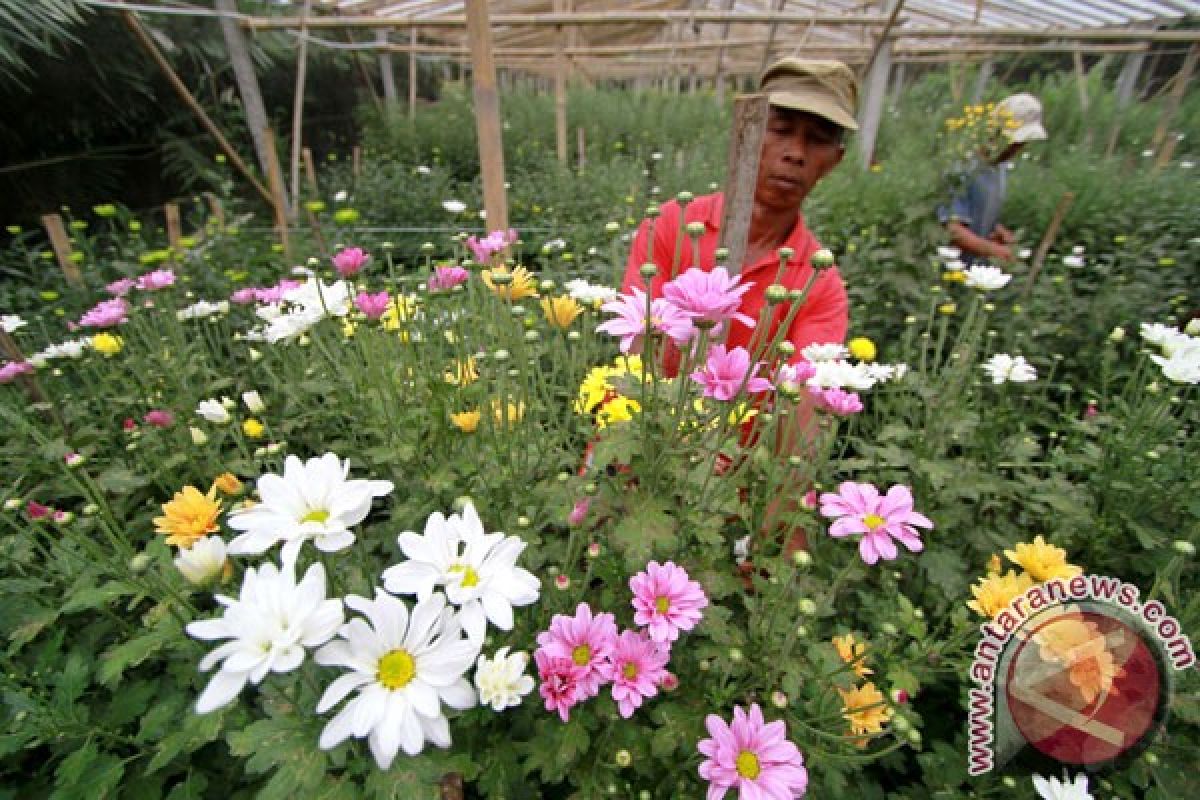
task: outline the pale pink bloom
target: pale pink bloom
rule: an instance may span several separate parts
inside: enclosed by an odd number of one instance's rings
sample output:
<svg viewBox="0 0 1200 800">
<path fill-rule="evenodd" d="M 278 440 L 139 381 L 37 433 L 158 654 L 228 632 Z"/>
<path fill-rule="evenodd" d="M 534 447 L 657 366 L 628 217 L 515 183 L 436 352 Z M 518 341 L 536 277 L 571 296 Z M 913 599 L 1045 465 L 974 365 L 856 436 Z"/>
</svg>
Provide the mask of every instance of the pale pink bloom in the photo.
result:
<svg viewBox="0 0 1200 800">
<path fill-rule="evenodd" d="M 107 284 L 105 288 L 108 293 L 115 297 L 122 297 L 129 293 L 135 286 L 135 280 L 128 278 L 123 278 Z"/>
<path fill-rule="evenodd" d="M 590 507 L 591 499 L 585 497 L 575 503 L 572 509 L 568 516 L 568 523 L 573 526 L 577 526 L 583 523 Z"/>
<path fill-rule="evenodd" d="M 534 652 L 534 658 L 539 674 L 539 693 L 543 699 L 546 711 L 556 711 L 564 723 L 569 720 L 569 711 L 576 704 L 587 698 L 587 694 L 582 691 L 581 679 L 585 670 L 577 665 L 569 658 L 549 655 L 546 650 L 540 649 Z"/>
<path fill-rule="evenodd" d="M 552 618 L 549 630 L 539 633 L 536 641 L 549 657 L 569 659 L 581 670 L 578 678 L 582 699 L 596 695 L 605 679 L 604 666 L 617 638 L 617 630 L 613 613 L 601 613 L 594 615 L 588 603 L 579 603 L 575 616 L 556 615 Z"/>
<path fill-rule="evenodd" d="M 751 704 L 748 714 L 735 705 L 732 725 L 714 714 L 707 715 L 706 726 L 711 738 L 701 740 L 696 747 L 707 758 L 698 767 L 699 775 L 709 782 L 706 800 L 721 800 L 730 789 L 736 789 L 741 800 L 790 800 L 803 796 L 807 791 L 808 776 L 802 755 L 793 743 L 786 740 L 786 725 L 781 719 L 766 725 L 758 704 Z"/>
<path fill-rule="evenodd" d="M 247 287 L 234 291 L 230 296 L 230 301 L 235 304 L 246 305 L 258 301 L 258 293 L 260 289 L 253 287 Z"/>
<path fill-rule="evenodd" d="M 752 328 L 756 325 L 754 319 L 739 311 L 743 294 L 751 288 L 752 284 L 739 285 L 740 276 L 730 276 L 724 267 L 717 267 L 710 272 L 697 268 L 692 268 L 663 286 L 662 296 L 693 319 L 693 323 L 704 319 L 716 326 L 733 318 Z"/>
<path fill-rule="evenodd" d="M 128 303 L 122 298 L 114 298 L 99 303 L 83 315 L 79 321 L 79 325 L 84 327 L 105 328 L 124 323 L 127 319 L 130 308 Z"/>
<path fill-rule="evenodd" d="M 664 692 L 672 692 L 679 687 L 679 680 L 676 675 L 668 671 L 663 673 L 663 675 L 660 685 Z"/>
<path fill-rule="evenodd" d="M 696 332 L 690 316 L 663 298 L 654 299 L 650 307 L 649 327 L 646 317 L 647 305 L 645 292 L 633 287 L 630 295 L 623 295 L 602 305 L 602 310 L 617 316 L 599 325 L 596 330 L 615 336 L 621 337 L 620 348 L 623 353 L 640 353 L 642 348 L 642 337 L 647 331 L 663 333 L 679 344 L 692 340 Z"/>
<path fill-rule="evenodd" d="M 818 408 L 840 416 L 847 416 L 861 412 L 864 408 L 859 395 L 854 392 L 848 392 L 839 388 L 830 388 L 810 387 L 809 391 L 816 401 Z"/>
<path fill-rule="evenodd" d="M 492 256 L 516 242 L 518 235 L 514 228 L 506 231 L 493 231 L 482 239 L 470 235 L 466 241 L 468 247 L 471 251 L 476 262 L 482 264 L 488 264 Z"/>
<path fill-rule="evenodd" d="M 1089 402 L 1086 407 L 1084 414 L 1085 418 L 1092 418 L 1098 414 L 1098 409 L 1095 403 Z"/>
<path fill-rule="evenodd" d="M 144 422 L 152 427 L 163 428 L 170 427 L 174 421 L 174 417 L 173 413 L 167 410 L 151 410 L 144 415 Z"/>
<path fill-rule="evenodd" d="M 818 501 L 816 490 L 809 490 L 803 495 L 802 502 L 803 507 L 811 510 L 816 508 Z"/>
<path fill-rule="evenodd" d="M 932 529 L 934 525 L 927 517 L 913 510 L 913 498 L 909 487 L 894 484 L 883 497 L 877 488 L 871 484 L 846 481 L 839 485 L 837 493 L 823 493 L 820 498 L 822 516 L 836 518 L 828 533 L 835 538 L 862 533 L 859 549 L 863 562 L 874 565 L 879 559 L 894 560 L 898 552 L 893 539 L 902 542 L 910 552 L 920 552 L 924 547 L 915 526 Z"/>
<path fill-rule="evenodd" d="M 746 393 L 755 393 L 769 390 L 773 388 L 769 380 L 756 376 L 761 363 L 750 366 L 750 357 L 745 348 L 739 346 L 727 351 L 723 344 L 717 344 L 710 348 L 705 366 L 691 374 L 691 379 L 703 387 L 703 395 L 723 401 L 729 401 L 738 395 L 744 383 Z"/>
<path fill-rule="evenodd" d="M 269 305 L 281 303 L 288 292 L 304 285 L 303 281 L 291 279 L 282 279 L 275 285 L 271 287 L 261 288 L 255 289 L 255 298 L 261 304 Z"/>
<path fill-rule="evenodd" d="M 151 291 L 166 288 L 175 284 L 175 274 L 170 270 L 155 270 L 137 277 L 135 285 L 137 289 L 145 291 Z"/>
<path fill-rule="evenodd" d="M 84 458 L 80 453 L 72 451 L 65 454 L 64 457 L 64 462 L 66 466 L 71 467 L 77 466 L 83 463 Z"/>
<path fill-rule="evenodd" d="M 381 317 L 387 309 L 390 302 L 390 298 L 387 290 L 374 294 L 370 294 L 366 292 L 359 292 L 354 301 L 357 308 L 370 319 L 377 319 Z"/>
<path fill-rule="evenodd" d="M 433 275 L 428 279 L 428 290 L 433 291 L 446 291 L 467 281 L 469 277 L 469 273 L 465 268 L 455 265 L 435 267 Z"/>
<path fill-rule="evenodd" d="M 669 561 L 661 565 L 656 561 L 650 561 L 645 570 L 630 578 L 629 585 L 633 595 L 632 604 L 635 610 L 634 624 L 646 627 L 650 639 L 657 642 L 672 642 L 678 639 L 679 631 L 690 631 L 702 618 L 701 610 L 708 605 L 708 600 L 700 584 L 690 578 L 684 569 Z"/>
<path fill-rule="evenodd" d="M 34 365 L 27 361 L 8 361 L 0 365 L 0 384 L 5 384 L 11 382 L 21 375 L 34 372 Z"/>
<path fill-rule="evenodd" d="M 349 247 L 343 249 L 332 257 L 332 262 L 339 275 L 347 277 L 357 274 L 366 264 L 370 256 L 360 247 Z"/>
<path fill-rule="evenodd" d="M 794 363 L 786 363 L 779 366 L 776 372 L 774 382 L 778 386 L 786 382 L 791 383 L 798 387 L 803 386 L 818 373 L 816 366 L 804 358 L 800 358 Z"/>
<path fill-rule="evenodd" d="M 654 641 L 639 631 L 626 630 L 617 638 L 606 667 L 606 675 L 612 683 L 612 695 L 618 706 L 618 710 L 623 718 L 630 718 L 645 698 L 657 696 L 659 686 L 666 674 L 665 668 L 670 656 L 669 645 Z"/>
</svg>

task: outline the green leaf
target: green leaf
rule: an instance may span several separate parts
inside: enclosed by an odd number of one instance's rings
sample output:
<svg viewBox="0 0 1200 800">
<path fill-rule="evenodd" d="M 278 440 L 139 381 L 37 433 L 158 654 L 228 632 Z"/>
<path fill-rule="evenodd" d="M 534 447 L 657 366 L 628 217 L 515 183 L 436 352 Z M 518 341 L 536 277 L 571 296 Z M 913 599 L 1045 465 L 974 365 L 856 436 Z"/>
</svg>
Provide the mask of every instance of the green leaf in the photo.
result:
<svg viewBox="0 0 1200 800">
<path fill-rule="evenodd" d="M 195 714 L 189 708 L 181 712 L 177 709 L 170 717 L 177 720 L 179 725 L 163 738 L 157 745 L 157 751 L 144 771 L 148 774 L 155 772 L 165 767 L 181 755 L 189 755 L 203 746 L 217 739 L 224 721 L 224 715 L 219 712 L 202 715 Z M 147 729 L 148 720 L 143 718 L 143 732 Z"/>
<path fill-rule="evenodd" d="M 10 646 L 7 652 L 11 655 L 16 653 L 26 644 L 34 639 L 47 627 L 56 621 L 61 613 L 57 610 L 52 608 L 41 608 L 37 606 L 31 606 L 27 615 L 21 623 L 15 627 L 9 635 Z"/>
<path fill-rule="evenodd" d="M 89 659 L 78 649 L 72 651 L 65 660 L 56 678 L 56 685 L 53 703 L 56 708 L 68 713 L 76 701 L 83 693 L 89 682 Z"/>
<path fill-rule="evenodd" d="M 108 605 L 111 601 L 120 597 L 138 594 L 138 589 L 130 584 L 116 580 L 105 583 L 101 586 L 87 586 L 73 591 L 62 607 L 62 613 L 70 614 L 102 607 Z M 92 580 L 89 576 L 86 580 Z"/>
<path fill-rule="evenodd" d="M 918 563 L 930 581 L 942 589 L 948 597 L 957 597 L 965 594 L 969 582 L 967 562 L 959 555 L 950 549 L 940 548 L 924 552 L 918 559 Z"/>
<path fill-rule="evenodd" d="M 628 500 L 627 513 L 612 532 L 611 539 L 614 549 L 623 555 L 627 567 L 632 571 L 641 570 L 654 556 L 669 557 L 675 554 L 678 539 L 676 520 L 666 512 L 657 499 L 638 492 Z"/>
<path fill-rule="evenodd" d="M 97 484 L 106 492 L 110 494 L 126 494 L 148 485 L 149 481 L 146 477 L 138 475 L 126 467 L 113 466 L 98 475 L 96 479 Z"/>
<path fill-rule="evenodd" d="M 119 684 L 122 676 L 127 670 L 140 664 L 163 647 L 180 641 L 181 632 L 172 617 L 163 617 L 155 627 L 134 638 L 113 647 L 101 654 L 101 664 L 98 677 L 100 683 L 111 688 Z"/>
<path fill-rule="evenodd" d="M 254 722 L 243 730 L 228 734 L 226 738 L 233 755 L 248 757 L 244 767 L 248 773 L 259 774 L 278 768 L 279 772 L 271 779 L 272 797 L 310 796 L 325 778 L 327 756 L 317 746 L 319 732 L 315 725 L 315 718 L 302 717 L 295 712 Z"/>
<path fill-rule="evenodd" d="M 55 790 L 50 796 L 52 800 L 97 800 L 115 795 L 115 790 L 124 772 L 122 761 L 114 755 L 99 752 L 94 742 L 89 741 L 66 757 L 57 767 Z"/>
</svg>

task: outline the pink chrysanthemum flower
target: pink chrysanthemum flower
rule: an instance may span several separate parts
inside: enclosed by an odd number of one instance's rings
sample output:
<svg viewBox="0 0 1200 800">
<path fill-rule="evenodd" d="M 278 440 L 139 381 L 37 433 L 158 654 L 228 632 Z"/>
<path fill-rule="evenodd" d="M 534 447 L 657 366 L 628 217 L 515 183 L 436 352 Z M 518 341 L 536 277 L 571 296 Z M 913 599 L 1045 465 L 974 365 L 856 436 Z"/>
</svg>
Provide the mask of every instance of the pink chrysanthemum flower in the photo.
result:
<svg viewBox="0 0 1200 800">
<path fill-rule="evenodd" d="M 663 297 L 692 318 L 694 324 L 704 321 L 716 326 L 734 318 L 752 329 L 755 325 L 755 320 L 739 311 L 742 296 L 751 288 L 751 284 L 739 285 L 740 276 L 730 276 L 724 267 L 718 267 L 709 272 L 696 268 L 692 268 L 663 286 Z"/>
<path fill-rule="evenodd" d="M 144 415 L 144 422 L 152 427 L 161 428 L 166 428 L 171 426 L 174 421 L 174 417 L 173 413 L 167 410 L 151 410 Z"/>
<path fill-rule="evenodd" d="M 830 527 L 829 534 L 835 537 L 862 534 L 859 549 L 863 562 L 873 565 L 880 559 L 895 560 L 898 552 L 893 539 L 902 542 L 910 552 L 919 552 L 924 548 L 915 526 L 932 529 L 934 525 L 927 517 L 913 510 L 913 498 L 909 487 L 894 484 L 883 497 L 872 484 L 848 482 L 841 483 L 837 493 L 825 493 L 820 496 L 820 514 L 837 520 Z"/>
<path fill-rule="evenodd" d="M 535 650 L 534 658 L 539 674 L 539 693 L 544 701 L 546 711 L 556 711 L 564 723 L 568 721 L 570 709 L 588 696 L 582 691 L 581 678 L 585 670 L 574 663 L 571 659 L 549 655 L 545 649 Z"/>
<path fill-rule="evenodd" d="M 465 242 L 471 251 L 476 262 L 480 264 L 489 264 L 491 257 L 517 241 L 518 235 L 514 228 L 507 231 L 493 231 L 481 239 L 470 235 Z"/>
<path fill-rule="evenodd" d="M 781 364 L 776 372 L 774 380 L 777 386 L 788 381 L 798 387 L 803 386 L 818 373 L 816 367 L 806 359 L 800 358 L 794 363 Z"/>
<path fill-rule="evenodd" d="M 122 278 L 107 284 L 105 288 L 108 293 L 115 297 L 122 297 L 129 293 L 134 288 L 136 283 L 133 279 L 127 278 Z"/>
<path fill-rule="evenodd" d="M 135 287 L 140 290 L 147 291 L 151 291 L 166 288 L 172 286 L 175 282 L 175 274 L 170 270 L 155 270 L 139 276 L 136 280 Z"/>
<path fill-rule="evenodd" d="M 567 659 L 573 662 L 581 671 L 578 677 L 583 699 L 598 694 L 600 687 L 605 680 L 605 665 L 617 638 L 617 631 L 614 616 L 610 613 L 594 614 L 587 603 L 579 603 L 575 616 L 556 615 L 552 618 L 549 630 L 540 633 L 537 638 L 538 645 L 546 651 L 547 656 Z"/>
<path fill-rule="evenodd" d="M 858 394 L 854 392 L 848 392 L 839 388 L 830 388 L 810 387 L 810 391 L 816 402 L 817 407 L 839 416 L 847 416 L 861 412 L 864 407 Z"/>
<path fill-rule="evenodd" d="M 354 301 L 356 307 L 366 316 L 370 319 L 379 319 L 387 309 L 390 301 L 389 293 L 385 290 L 375 294 L 364 292 L 359 292 Z"/>
<path fill-rule="evenodd" d="M 642 348 L 642 337 L 647 331 L 647 312 L 646 293 L 634 287 L 629 294 L 603 304 L 602 310 L 617 316 L 599 325 L 596 330 L 621 338 L 620 348 L 623 353 L 640 353 Z M 661 332 L 680 344 L 691 340 L 696 332 L 689 315 L 664 298 L 657 298 L 651 303 L 649 326 L 651 331 Z"/>
<path fill-rule="evenodd" d="M 348 247 L 341 250 L 332 257 L 332 262 L 339 275 L 347 277 L 357 274 L 366 264 L 370 256 L 360 247 Z"/>
<path fill-rule="evenodd" d="M 258 301 L 258 293 L 261 289 L 254 287 L 244 287 L 233 292 L 230 296 L 230 302 L 240 305 L 247 305 Z"/>
<path fill-rule="evenodd" d="M 702 619 L 701 610 L 708 605 L 708 600 L 700 584 L 690 578 L 684 569 L 669 561 L 662 565 L 652 560 L 643 572 L 639 572 L 630 579 L 629 585 L 633 595 L 632 603 L 635 610 L 635 624 L 646 627 L 650 639 L 657 642 L 673 642 L 678 638 L 680 631 L 689 631 Z"/>
<path fill-rule="evenodd" d="M 54 509 L 31 500 L 26 504 L 26 512 L 30 519 L 36 520 L 41 519 L 51 514 Z"/>
<path fill-rule="evenodd" d="M 696 747 L 707 758 L 699 766 L 699 775 L 709 782 L 706 800 L 721 800 L 730 789 L 736 789 L 741 800 L 790 800 L 803 796 L 807 791 L 808 776 L 802 755 L 794 744 L 786 740 L 786 725 L 781 719 L 766 725 L 759 706 L 751 703 L 748 714 L 739 707 L 734 708 L 733 723 L 729 725 L 714 713 L 707 716 L 706 727 L 712 738 L 701 740 Z"/>
<path fill-rule="evenodd" d="M 574 526 L 581 525 L 584 521 L 590 508 L 591 498 L 585 497 L 575 503 L 571 511 L 568 516 L 568 524 Z"/>
<path fill-rule="evenodd" d="M 436 267 L 427 284 L 430 291 L 446 291 L 466 282 L 469 277 L 469 272 L 461 266 L 450 265 Z"/>
<path fill-rule="evenodd" d="M 118 297 L 101 302 L 85 313 L 79 321 L 79 326 L 99 328 L 111 327 L 126 322 L 130 308 L 129 304 L 122 298 Z"/>
<path fill-rule="evenodd" d="M 8 361 L 0 365 L 0 384 L 5 384 L 11 382 L 21 375 L 33 372 L 35 368 L 33 364 L 27 361 Z"/>
<path fill-rule="evenodd" d="M 304 282 L 292 279 L 282 279 L 275 286 L 256 289 L 255 292 L 256 298 L 259 303 L 269 305 L 281 303 L 288 292 L 305 284 Z"/>
<path fill-rule="evenodd" d="M 774 388 L 768 379 L 756 376 L 761 364 L 755 364 L 751 370 L 749 353 L 741 346 L 728 350 L 721 343 L 710 347 L 706 365 L 691 374 L 691 379 L 703 387 L 703 395 L 727 402 L 737 396 L 744 382 L 746 393 L 753 393 L 765 391 Z"/>
<path fill-rule="evenodd" d="M 620 634 L 609 657 L 606 673 L 612 684 L 612 694 L 622 717 L 628 719 L 647 697 L 655 696 L 667 673 L 665 668 L 670 656 L 669 646 L 652 640 L 641 632 L 629 630 Z"/>
</svg>

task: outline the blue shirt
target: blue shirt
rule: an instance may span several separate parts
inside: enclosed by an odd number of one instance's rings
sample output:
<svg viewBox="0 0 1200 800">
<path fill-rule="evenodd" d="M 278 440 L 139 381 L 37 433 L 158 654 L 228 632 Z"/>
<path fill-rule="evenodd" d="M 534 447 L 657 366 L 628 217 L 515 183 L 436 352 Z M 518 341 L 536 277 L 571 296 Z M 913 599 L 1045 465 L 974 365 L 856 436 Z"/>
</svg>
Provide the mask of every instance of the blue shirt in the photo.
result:
<svg viewBox="0 0 1200 800">
<path fill-rule="evenodd" d="M 991 234 L 999 220 L 1000 212 L 1006 196 L 1008 163 L 994 164 L 977 163 L 973 167 L 965 189 L 953 197 L 949 206 L 938 207 L 938 219 L 944 224 L 952 220 L 964 224 L 975 234 L 985 238 Z"/>
</svg>

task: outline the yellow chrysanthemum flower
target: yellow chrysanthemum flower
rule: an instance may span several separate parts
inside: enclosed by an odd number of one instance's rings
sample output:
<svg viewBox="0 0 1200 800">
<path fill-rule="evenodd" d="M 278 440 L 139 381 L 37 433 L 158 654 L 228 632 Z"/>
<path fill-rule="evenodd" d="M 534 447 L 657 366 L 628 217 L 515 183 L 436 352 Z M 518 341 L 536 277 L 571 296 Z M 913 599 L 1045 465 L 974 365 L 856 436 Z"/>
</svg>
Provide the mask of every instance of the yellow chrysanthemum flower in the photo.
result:
<svg viewBox="0 0 1200 800">
<path fill-rule="evenodd" d="M 390 331 L 399 329 L 402 322 L 407 322 L 415 317 L 418 305 L 415 295 L 396 296 L 380 317 L 380 323 L 385 330 Z"/>
<path fill-rule="evenodd" d="M 519 266 L 510 271 L 506 266 L 483 270 L 481 274 L 482 279 L 492 292 L 502 299 L 513 301 L 531 297 L 537 297 L 537 282 L 529 271 L 524 266 Z"/>
<path fill-rule="evenodd" d="M 1038 535 L 1032 543 L 1018 543 L 1013 550 L 1006 550 L 1005 555 L 1010 561 L 1024 569 L 1035 581 L 1040 583 L 1057 578 L 1070 578 L 1081 573 L 1083 568 L 1066 563 L 1066 550 L 1046 543 L 1042 535 Z"/>
<path fill-rule="evenodd" d="M 566 330 L 582 312 L 583 308 L 573 297 L 567 296 L 552 297 L 543 298 L 540 304 L 546 319 L 549 324 L 561 330 Z"/>
<path fill-rule="evenodd" d="M 460 387 L 468 386 L 479 379 L 475 357 L 469 355 L 467 358 L 457 361 L 444 372 L 444 381 L 449 384 Z"/>
<path fill-rule="evenodd" d="M 938 312 L 944 315 L 952 315 L 956 313 L 957 309 L 956 303 L 951 302 L 941 304 L 937 308 Z"/>
<path fill-rule="evenodd" d="M 978 584 L 970 587 L 975 600 L 967 602 L 968 607 L 983 616 L 990 618 L 995 617 L 1016 597 L 1034 585 L 1033 581 L 1027 573 L 1017 575 L 1012 569 L 1003 575 L 998 574 L 985 578 L 980 578 Z"/>
<path fill-rule="evenodd" d="M 856 360 L 869 362 L 875 360 L 877 353 L 877 348 L 873 341 L 866 337 L 855 337 L 846 344 L 851 354 Z"/>
<path fill-rule="evenodd" d="M 1042 627 L 1033 637 L 1039 647 L 1039 655 L 1043 660 L 1056 662 L 1065 666 L 1069 681 L 1079 692 L 1085 704 L 1091 704 L 1097 696 L 1109 690 L 1115 678 L 1123 673 L 1123 668 L 1117 665 L 1105 639 L 1095 623 L 1073 616 L 1063 616 Z"/>
<path fill-rule="evenodd" d="M 842 715 L 850 723 L 852 734 L 876 734 L 893 718 L 894 710 L 886 703 L 882 693 L 869 681 L 862 686 L 848 691 L 837 689 L 843 700 Z M 866 745 L 867 739 L 859 739 L 856 743 L 861 747 Z"/>
<path fill-rule="evenodd" d="M 245 435 L 252 439 L 258 439 L 263 437 L 265 433 L 265 427 L 263 423 L 255 418 L 247 418 L 242 425 L 242 429 Z"/>
<path fill-rule="evenodd" d="M 167 536 L 166 543 L 186 549 L 203 537 L 218 530 L 217 518 L 221 510 L 221 503 L 216 500 L 216 487 L 212 487 L 207 494 L 203 494 L 193 486 L 185 486 L 181 491 L 176 493 L 172 500 L 161 505 L 164 515 L 153 520 L 157 532 Z"/>
<path fill-rule="evenodd" d="M 591 369 L 580 385 L 578 396 L 574 407 L 576 412 L 582 414 L 589 414 L 594 412 L 601 403 L 614 391 L 614 387 L 609 383 L 609 378 L 618 372 L 610 366 L 598 366 Z"/>
<path fill-rule="evenodd" d="M 598 428 L 604 428 L 617 422 L 630 421 L 634 413 L 640 413 L 641 407 L 637 401 L 622 395 L 616 395 L 597 410 L 596 419 Z"/>
<path fill-rule="evenodd" d="M 833 637 L 832 643 L 843 662 L 850 666 L 858 677 L 864 678 L 874 673 L 865 663 L 866 644 L 857 642 L 853 634 L 848 634 L 838 637 Z"/>
<path fill-rule="evenodd" d="M 102 332 L 93 336 L 91 342 L 93 349 L 105 356 L 112 356 L 117 354 L 123 349 L 123 342 L 121 337 L 106 332 Z"/>
<path fill-rule="evenodd" d="M 511 401 L 503 402 L 494 398 L 491 405 L 493 419 L 497 427 L 506 427 L 514 425 L 522 419 L 525 411 L 525 406 L 523 402 L 515 402 Z"/>
<path fill-rule="evenodd" d="M 965 283 L 966 277 L 965 271 L 959 270 L 948 270 L 943 272 L 942 276 L 942 280 L 948 283 Z"/>
<path fill-rule="evenodd" d="M 481 412 L 477 410 L 471 411 L 465 411 L 451 414 L 450 418 L 453 425 L 464 433 L 475 433 L 481 420 Z"/>
<path fill-rule="evenodd" d="M 240 494 L 243 489 L 243 484 L 236 476 L 229 472 L 225 472 L 215 478 L 213 482 L 213 488 L 227 495 L 235 495 Z"/>
</svg>

